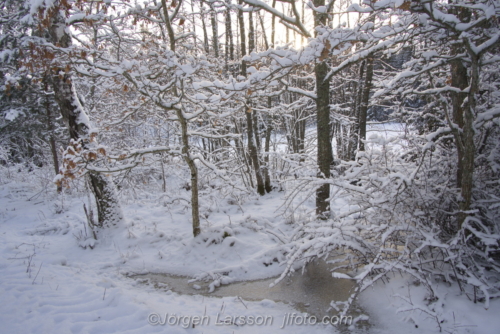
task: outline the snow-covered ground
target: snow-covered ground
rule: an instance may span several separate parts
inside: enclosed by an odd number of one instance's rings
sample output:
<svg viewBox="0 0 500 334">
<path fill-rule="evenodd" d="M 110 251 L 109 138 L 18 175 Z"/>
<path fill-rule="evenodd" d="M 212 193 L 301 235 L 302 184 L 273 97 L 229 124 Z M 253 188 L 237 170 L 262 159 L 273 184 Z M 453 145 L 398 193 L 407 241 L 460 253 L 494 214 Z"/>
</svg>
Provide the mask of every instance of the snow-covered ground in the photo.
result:
<svg viewBox="0 0 500 334">
<path fill-rule="evenodd" d="M 205 232 L 197 240 L 192 237 L 188 210 L 180 205 L 172 209 L 154 201 L 136 201 L 124 206 L 124 212 L 128 218 L 127 225 L 105 232 L 93 249 L 78 246 L 85 218 L 82 207 L 88 198 L 65 196 L 64 201 L 53 195 L 37 194 L 37 187 L 27 183 L 10 183 L 0 186 L 0 236 L 1 240 L 0 271 L 0 293 L 2 300 L 0 312 L 1 333 L 150 333 L 159 332 L 178 333 L 230 333 L 237 332 L 252 333 L 265 327 L 269 331 L 276 331 L 283 326 L 284 315 L 298 312 L 289 306 L 269 300 L 245 301 L 236 296 L 223 298 L 180 295 L 166 289 L 158 289 L 125 276 L 132 273 L 163 272 L 193 276 L 205 273 L 229 272 L 232 279 L 253 279 L 278 275 L 281 269 L 273 261 L 272 254 L 277 254 L 278 242 L 271 235 L 260 231 L 270 224 L 264 217 L 272 218 L 276 215 L 273 211 L 281 195 L 275 194 L 263 199 L 253 199 L 244 206 L 229 204 L 212 218 L 208 217 L 203 226 Z M 330 331 L 331 325 L 318 324 L 314 326 L 295 326 L 286 332 L 311 333 Z M 153 325 L 149 322 L 165 322 L 165 314 L 176 317 L 166 319 L 173 324 Z M 241 325 L 225 324 L 231 320 Z M 248 323 L 244 326 L 240 324 L 244 320 Z M 232 235 L 223 238 L 224 233 Z"/>
<path fill-rule="evenodd" d="M 488 311 L 480 304 L 471 303 L 455 286 L 440 285 L 440 292 L 447 303 L 430 314 L 424 306 L 425 289 L 396 274 L 389 281 L 381 282 L 364 292 L 359 298 L 360 313 L 369 316 L 369 321 L 354 326 L 323 324 L 323 319 L 306 318 L 290 305 L 268 299 L 253 301 L 235 296 L 222 297 L 180 294 L 161 284 L 144 284 L 143 280 L 127 277 L 132 274 L 165 273 L 201 279 L 209 278 L 214 288 L 219 284 L 274 277 L 282 273 L 283 243 L 292 233 L 295 225 L 308 220 L 314 200 L 304 201 L 304 208 L 296 211 L 295 222 L 282 215 L 280 209 L 287 192 L 276 191 L 262 197 L 229 195 L 205 185 L 201 192 L 202 235 L 193 239 L 190 218 L 190 209 L 183 198 L 188 198 L 189 192 L 182 187 L 183 180 L 171 172 L 167 184 L 167 194 L 161 193 L 157 184 L 151 184 L 123 193 L 121 199 L 126 222 L 121 226 L 102 232 L 93 248 L 80 246 L 90 244 L 83 204 L 88 204 L 89 198 L 74 189 L 63 195 L 56 195 L 52 185 L 36 171 L 23 176 L 14 169 L 0 178 L 0 333 L 240 333 L 335 333 L 339 332 L 374 333 L 471 333 L 494 333 L 500 326 L 500 301 L 492 300 Z M 336 209 L 349 209 L 346 203 L 335 202 Z"/>
</svg>

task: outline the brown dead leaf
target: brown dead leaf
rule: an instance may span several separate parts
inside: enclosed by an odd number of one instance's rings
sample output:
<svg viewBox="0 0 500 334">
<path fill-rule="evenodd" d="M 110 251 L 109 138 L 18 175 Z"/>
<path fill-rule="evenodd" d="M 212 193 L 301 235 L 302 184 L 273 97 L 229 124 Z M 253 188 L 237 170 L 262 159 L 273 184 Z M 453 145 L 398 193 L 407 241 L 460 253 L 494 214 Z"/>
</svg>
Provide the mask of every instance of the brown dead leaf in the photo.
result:
<svg viewBox="0 0 500 334">
<path fill-rule="evenodd" d="M 405 11 L 409 11 L 411 7 L 411 1 L 406 1 L 397 8 Z"/>
<path fill-rule="evenodd" d="M 329 41 L 330 40 L 327 40 L 322 51 L 319 59 L 320 61 L 324 61 L 328 56 L 330 51 L 331 45 Z"/>
</svg>

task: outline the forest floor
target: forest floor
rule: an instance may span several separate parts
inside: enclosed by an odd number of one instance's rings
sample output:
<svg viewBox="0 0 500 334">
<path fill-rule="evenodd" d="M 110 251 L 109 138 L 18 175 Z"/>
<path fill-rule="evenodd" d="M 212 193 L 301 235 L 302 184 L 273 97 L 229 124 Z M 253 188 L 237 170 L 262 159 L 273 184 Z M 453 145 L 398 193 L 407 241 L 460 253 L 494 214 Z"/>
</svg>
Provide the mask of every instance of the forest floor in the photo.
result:
<svg viewBox="0 0 500 334">
<path fill-rule="evenodd" d="M 303 315 L 291 305 L 269 299 L 249 300 L 235 296 L 222 297 L 180 294 L 165 285 L 128 277 L 132 274 L 166 273 L 200 279 L 209 278 L 212 284 L 251 280 L 278 276 L 284 269 L 278 263 L 284 259 L 282 241 L 289 237 L 300 218 L 309 215 L 307 211 L 298 214 L 298 221 L 287 220 L 279 212 L 286 192 L 275 191 L 263 197 L 250 196 L 236 200 L 225 199 L 214 193 L 215 199 L 206 194 L 202 206 L 202 235 L 192 238 L 189 207 L 182 201 L 170 201 L 187 191 L 170 181 L 168 195 L 144 192 L 122 197 L 123 211 L 126 220 L 123 226 L 113 227 L 100 234 L 95 245 L 89 237 L 82 205 L 90 200 L 79 192 L 58 195 L 39 186 L 33 174 L 15 182 L 4 178 L 0 190 L 0 332 L 7 333 L 255 333 L 261 331 L 268 333 L 436 333 L 440 331 L 454 333 L 493 333 L 500 325 L 500 301 L 493 299 L 487 311 L 482 304 L 473 304 L 453 286 L 442 285 L 440 289 L 447 302 L 438 314 L 429 314 L 418 310 L 425 302 L 425 290 L 397 274 L 388 282 L 378 284 L 361 295 L 355 319 L 370 318 L 350 326 L 323 324 L 321 318 L 314 324 L 303 324 Z M 198 285 L 190 282 L 194 294 Z M 337 203 L 337 208 L 345 207 L 346 203 Z M 167 320 L 166 325 L 156 324 Z M 437 319 L 445 319 L 441 324 Z"/>
</svg>

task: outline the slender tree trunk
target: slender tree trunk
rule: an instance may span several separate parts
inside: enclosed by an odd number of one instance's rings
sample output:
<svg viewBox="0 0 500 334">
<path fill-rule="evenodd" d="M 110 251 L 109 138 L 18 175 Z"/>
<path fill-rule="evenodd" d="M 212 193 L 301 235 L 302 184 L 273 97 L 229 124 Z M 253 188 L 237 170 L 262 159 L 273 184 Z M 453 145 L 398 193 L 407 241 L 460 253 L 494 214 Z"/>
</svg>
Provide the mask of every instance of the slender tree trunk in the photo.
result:
<svg viewBox="0 0 500 334">
<path fill-rule="evenodd" d="M 451 86 L 464 90 L 468 85 L 468 79 L 467 70 L 460 59 L 454 60 L 451 64 Z M 464 126 L 464 109 L 462 105 L 464 101 L 467 96 L 467 93 L 456 93 L 451 93 L 452 107 L 452 112 L 453 122 L 462 130 Z M 456 180 L 456 184 L 459 189 L 462 185 L 463 159 L 463 150 L 458 149 L 457 169 Z"/>
<path fill-rule="evenodd" d="M 464 112 L 462 134 L 462 144 L 459 144 L 459 151 L 462 147 L 461 161 L 460 162 L 462 170 L 461 171 L 461 199 L 459 203 L 460 213 L 458 217 L 458 224 L 460 229 L 468 215 L 467 211 L 469 210 L 472 202 L 473 179 L 474 169 L 475 152 L 474 135 L 474 112 L 476 108 L 476 95 L 479 91 L 479 66 L 480 58 L 471 50 L 469 50 L 469 55 L 471 60 L 470 89 L 468 95 L 466 108 L 464 108 Z"/>
<path fill-rule="evenodd" d="M 451 62 L 450 66 L 451 82 L 451 86 L 463 90 L 469 86 L 469 77 L 467 72 L 467 68 L 463 64 L 461 59 L 456 59 Z M 459 93 L 451 92 L 452 108 L 452 115 L 453 121 L 460 129 L 464 129 L 464 115 L 465 111 L 463 105 L 463 103 L 467 97 L 467 93 Z M 456 183 L 459 189 L 462 185 L 463 163 L 463 149 L 460 149 L 460 143 L 457 143 L 458 151 Z M 451 10 L 452 14 L 457 15 L 462 21 L 469 22 L 470 20 L 470 11 L 464 8 L 452 8 Z M 452 45 L 451 50 L 452 55 L 456 55 L 465 51 L 465 47 L 463 43 L 456 43 Z"/>
<path fill-rule="evenodd" d="M 197 35 L 196 30 L 196 19 L 195 14 L 193 1 L 190 2 L 190 3 L 192 15 L 193 29 L 194 36 L 198 36 Z M 197 48 L 197 38 L 195 37 L 194 40 L 194 44 L 196 50 Z M 163 28 L 161 30 L 163 33 Z M 160 25 L 161 27 L 161 24 Z"/>
<path fill-rule="evenodd" d="M 56 143 L 54 134 L 55 130 L 52 118 L 50 101 L 47 95 L 45 102 L 45 105 L 47 121 L 47 127 L 49 134 L 49 142 L 53 163 L 54 170 L 56 175 L 59 174 L 59 161 L 57 151 Z M 45 92 L 48 92 L 48 79 L 46 76 L 44 79 Z M 62 185 L 57 183 L 57 191 L 59 194 L 62 190 Z"/>
<path fill-rule="evenodd" d="M 290 41 L 290 34 L 289 30 L 290 30 L 287 26 L 285 29 L 285 42 L 287 45 Z"/>
<path fill-rule="evenodd" d="M 254 109 L 252 112 L 252 119 L 255 142 L 255 145 L 258 152 L 261 150 L 261 141 L 259 129 L 258 115 L 256 111 Z"/>
<path fill-rule="evenodd" d="M 241 58 L 243 58 L 246 54 L 246 44 L 245 29 L 243 11 L 239 9 L 238 12 L 239 31 L 240 41 L 240 46 Z M 241 66 L 241 74 L 242 76 L 246 76 L 246 62 L 242 59 Z M 239 5 L 243 5 L 243 0 L 238 0 Z"/>
<path fill-rule="evenodd" d="M 301 21 L 301 22 L 304 26 L 305 20 L 305 1 L 303 1 L 302 4 Z M 301 43 L 302 47 L 305 43 L 305 39 L 304 35 L 301 35 Z"/>
<path fill-rule="evenodd" d="M 254 169 L 256 178 L 257 186 L 257 192 L 261 195 L 265 195 L 265 189 L 264 182 L 261 171 L 257 148 L 255 142 L 253 124 L 252 110 L 247 110 L 246 114 L 247 126 L 247 131 L 248 149 L 250 154 L 252 165 Z"/>
<path fill-rule="evenodd" d="M 198 178 L 198 174 L 197 167 L 193 159 L 190 154 L 190 150 L 187 120 L 183 117 L 181 109 L 177 109 L 176 112 L 177 118 L 181 125 L 181 134 L 183 147 L 182 148 L 182 153 L 183 157 L 187 164 L 190 170 L 191 176 L 191 196 L 192 222 L 193 233 L 194 237 L 198 236 L 201 231 L 200 227 L 199 210 L 199 201 Z"/>
<path fill-rule="evenodd" d="M 231 14 L 230 10 L 227 10 L 227 23 L 228 21 L 227 28 L 228 28 L 227 32 L 229 35 L 229 48 L 230 60 L 234 60 L 234 42 L 232 28 Z M 231 2 L 232 1 L 228 0 L 229 5 Z"/>
<path fill-rule="evenodd" d="M 373 57 L 369 57 L 366 61 L 366 75 L 364 84 L 363 89 L 362 98 L 359 111 L 359 136 L 358 143 L 359 151 L 365 151 L 363 140 L 366 140 L 367 113 L 369 103 L 369 99 L 370 93 L 372 87 L 373 71 Z"/>
<path fill-rule="evenodd" d="M 251 52 L 256 51 L 255 48 L 255 30 L 253 20 L 253 13 L 251 10 L 249 13 L 248 19 L 249 17 L 249 27 L 248 40 L 249 38 L 248 45 L 248 53 L 251 54 Z"/>
<path fill-rule="evenodd" d="M 341 158 L 342 160 L 351 161 L 355 159 L 356 150 L 358 149 L 358 145 L 360 141 L 360 111 L 363 98 L 364 84 L 367 81 L 364 77 L 364 73 L 366 65 L 366 60 L 361 63 L 359 71 L 359 80 L 354 83 L 354 98 L 352 112 L 350 116 L 354 119 L 354 124 L 350 127 L 349 136 L 344 139 L 348 141 L 347 149 Z"/>
<path fill-rule="evenodd" d="M 261 195 L 265 195 L 265 189 L 264 182 L 260 168 L 258 153 L 254 137 L 253 112 L 251 108 L 248 108 L 245 113 L 246 114 L 248 149 L 250 156 L 250 160 L 255 172 L 256 179 L 257 185 L 257 192 Z M 245 35 L 245 31 L 243 13 L 240 9 L 238 12 L 238 17 L 240 29 L 241 43 L 241 49 L 242 57 L 246 55 Z M 253 24 L 254 23 L 250 22 L 251 33 L 249 33 L 249 52 L 251 52 L 255 46 L 253 41 L 254 35 Z M 241 75 L 246 77 L 246 62 L 242 59 L 242 68 Z M 240 6 L 243 2 L 239 0 Z M 250 105 L 250 101 L 248 104 Z M 250 15 L 251 18 L 251 12 Z"/>
<path fill-rule="evenodd" d="M 330 83 L 326 78 L 328 71 L 328 67 L 325 60 L 317 63 L 314 68 L 316 81 L 316 92 L 317 96 L 316 100 L 317 116 L 317 158 L 319 170 L 318 177 L 328 179 L 330 176 L 330 167 L 333 162 L 332 150 L 330 134 Z M 329 202 L 330 192 L 330 185 L 325 183 L 316 190 L 316 213 L 320 218 L 324 218 L 328 217 L 330 208 Z M 326 25 L 326 15 L 315 12 L 315 26 Z M 314 0 L 314 7 L 325 6 L 325 0 Z"/>
<path fill-rule="evenodd" d="M 213 39 L 212 41 L 214 52 L 215 57 L 218 58 L 219 56 L 219 52 L 218 31 L 218 25 L 217 16 L 213 3 L 210 3 L 210 8 L 212 31 Z"/>
<path fill-rule="evenodd" d="M 241 157 L 245 167 L 244 173 L 242 174 L 248 175 L 248 184 L 249 182 L 251 188 L 254 188 L 254 185 L 252 177 L 252 172 L 250 159 L 248 155 L 245 151 L 243 143 L 241 139 L 241 137 L 235 139 L 236 150 L 240 154 L 237 156 Z M 242 134 L 241 130 L 243 126 L 238 125 L 238 121 L 234 120 L 233 121 L 235 125 L 235 134 Z M 245 180 L 245 178 L 242 179 Z"/>
<path fill-rule="evenodd" d="M 330 133 L 330 110 L 329 105 L 330 91 L 330 82 L 325 80 L 328 70 L 327 64 L 324 61 L 316 64 L 315 69 L 317 97 L 316 99 L 317 115 L 317 158 L 319 170 L 318 177 L 328 179 L 330 176 L 330 167 L 333 161 Z M 320 217 L 325 218 L 328 216 L 329 208 L 330 186 L 327 182 L 318 188 L 316 194 L 316 214 Z"/>
<path fill-rule="evenodd" d="M 276 47 L 275 42 L 275 15 L 272 16 L 271 33 L 271 45 L 274 49 Z M 276 0 L 273 0 L 272 4 L 272 8 L 275 8 L 276 4 Z"/>
<path fill-rule="evenodd" d="M 470 85 L 469 93 L 451 93 L 453 122 L 460 130 L 456 131 L 455 137 L 458 157 L 457 161 L 456 184 L 459 189 L 460 187 L 461 197 L 459 204 L 458 227 L 461 228 L 468 214 L 466 213 L 470 208 L 472 201 L 473 180 L 475 151 L 473 122 L 474 116 L 473 114 L 476 107 L 476 95 L 479 89 L 479 57 L 472 51 L 468 49 L 471 61 L 470 68 L 470 78 L 467 69 L 463 64 L 461 59 L 453 60 L 450 67 L 451 73 L 451 86 L 464 90 Z M 469 22 L 471 18 L 471 13 L 469 9 L 462 7 L 451 8 L 452 14 L 457 15 L 462 22 Z M 463 43 L 457 43 L 452 46 L 451 51 L 454 56 L 467 50 Z"/>
<path fill-rule="evenodd" d="M 259 18 L 261 26 L 263 37 L 265 49 L 267 50 L 269 49 L 269 45 L 266 33 L 263 18 L 259 11 L 257 14 Z"/>
<path fill-rule="evenodd" d="M 272 191 L 271 181 L 270 176 L 270 165 L 269 161 L 270 159 L 269 155 L 270 149 L 270 144 L 271 134 L 273 129 L 271 121 L 269 116 L 267 121 L 265 141 L 264 150 L 265 153 L 264 160 L 265 167 L 264 172 L 264 177 L 265 189 L 268 193 Z M 267 101 L 269 110 L 272 106 L 272 101 L 271 97 L 268 97 L 268 101 Z"/>
<path fill-rule="evenodd" d="M 231 12 L 229 8 L 230 7 L 226 8 L 225 17 L 225 56 L 226 68 L 226 72 L 229 73 L 232 66 L 229 65 L 229 60 L 233 61 L 234 59 L 234 48 L 232 32 Z M 226 0 L 226 4 L 229 6 L 232 2 L 230 0 Z"/>
<path fill-rule="evenodd" d="M 190 170 L 191 174 L 191 204 L 192 218 L 193 236 L 195 237 L 199 235 L 201 231 L 200 227 L 199 208 L 198 172 L 196 164 L 190 154 L 190 150 L 188 128 L 188 120 L 185 118 L 181 109 L 175 109 L 176 113 L 177 119 L 181 126 L 182 155 Z M 166 27 L 170 37 L 170 48 L 174 53 L 176 48 L 176 43 L 172 25 L 170 21 L 166 4 L 166 0 L 162 0 Z M 180 96 L 175 85 L 172 92 L 176 96 Z M 206 34 L 205 26 L 204 30 Z M 179 2 L 178 6 L 180 6 Z"/>
<path fill-rule="evenodd" d="M 168 14 L 168 7 L 166 3 L 166 0 L 162 0 L 162 6 L 163 10 L 164 20 L 166 24 L 166 28 L 168 33 L 170 46 L 171 51 L 175 52 L 175 47 L 176 43 L 175 38 L 175 34 L 170 21 L 170 17 Z"/>
<path fill-rule="evenodd" d="M 204 3 L 206 1 L 202 0 L 201 3 L 200 9 L 201 11 L 201 16 L 202 26 L 204 41 L 204 45 L 205 53 L 208 54 L 209 54 L 209 43 L 207 30 L 205 22 Z M 161 0 L 164 1 L 166 0 Z"/>
</svg>

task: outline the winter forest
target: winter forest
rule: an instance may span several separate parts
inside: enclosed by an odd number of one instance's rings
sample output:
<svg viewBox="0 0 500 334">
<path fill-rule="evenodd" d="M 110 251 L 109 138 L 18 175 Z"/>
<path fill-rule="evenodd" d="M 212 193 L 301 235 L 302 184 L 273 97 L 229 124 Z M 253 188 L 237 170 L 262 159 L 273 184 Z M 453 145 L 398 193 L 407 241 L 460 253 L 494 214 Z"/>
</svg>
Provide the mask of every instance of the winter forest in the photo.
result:
<svg viewBox="0 0 500 334">
<path fill-rule="evenodd" d="M 500 325 L 500 0 L 487 0 L 0 0 L 0 297 L 0 321 L 6 333 L 372 333 L 493 333 Z"/>
</svg>

